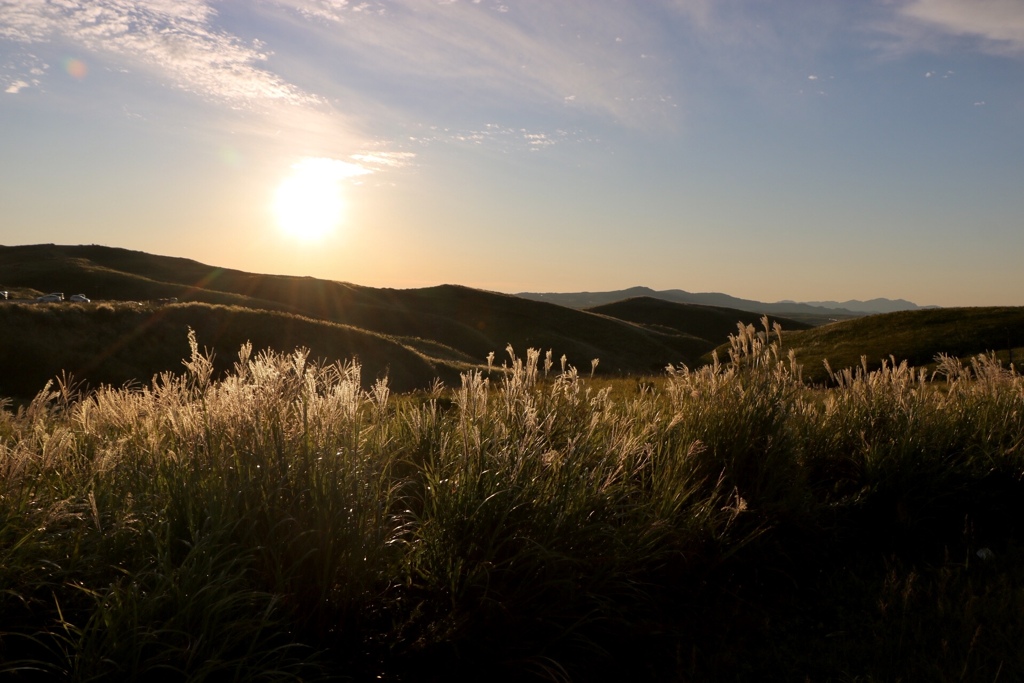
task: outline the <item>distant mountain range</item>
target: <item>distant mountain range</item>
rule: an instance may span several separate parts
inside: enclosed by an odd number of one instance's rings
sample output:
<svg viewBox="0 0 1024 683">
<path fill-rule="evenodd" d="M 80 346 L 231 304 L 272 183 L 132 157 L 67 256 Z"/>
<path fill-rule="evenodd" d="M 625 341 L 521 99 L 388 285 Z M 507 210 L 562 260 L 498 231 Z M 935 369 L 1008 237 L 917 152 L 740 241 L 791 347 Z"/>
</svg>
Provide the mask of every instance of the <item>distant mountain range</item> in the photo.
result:
<svg viewBox="0 0 1024 683">
<path fill-rule="evenodd" d="M 647 287 L 638 286 L 623 290 L 599 292 L 555 293 L 538 293 L 524 292 L 516 295 L 523 298 L 553 303 L 573 308 L 586 309 L 604 305 L 631 298 L 646 297 L 675 302 L 730 308 L 765 314 L 783 315 L 815 324 L 819 324 L 834 319 L 840 319 L 878 313 L 886 313 L 936 307 L 930 306 L 921 306 L 903 299 L 894 300 L 878 298 L 867 301 L 851 300 L 843 302 L 829 301 L 804 302 L 784 301 L 769 303 L 738 298 L 722 293 L 693 293 L 678 289 L 656 291 Z"/>
</svg>

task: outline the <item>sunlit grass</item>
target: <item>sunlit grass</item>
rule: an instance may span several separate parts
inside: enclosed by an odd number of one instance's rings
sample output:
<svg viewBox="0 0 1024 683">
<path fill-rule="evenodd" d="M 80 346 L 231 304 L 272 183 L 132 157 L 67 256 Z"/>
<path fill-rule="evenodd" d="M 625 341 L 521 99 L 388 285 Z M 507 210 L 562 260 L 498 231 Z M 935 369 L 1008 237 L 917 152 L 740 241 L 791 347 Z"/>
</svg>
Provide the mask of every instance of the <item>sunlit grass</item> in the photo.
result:
<svg viewBox="0 0 1024 683">
<path fill-rule="evenodd" d="M 989 355 L 964 363 L 941 357 L 934 377 L 903 364 L 833 371 L 833 389 L 807 387 L 779 329 L 738 328 L 729 358 L 702 368 L 673 367 L 660 377 L 604 380 L 533 349 L 463 374 L 460 385 L 395 396 L 384 379 L 363 388 L 358 363 L 313 364 L 305 351 L 257 353 L 243 345 L 232 371 L 221 377 L 193 337 L 182 374 L 164 373 L 142 387 L 80 391 L 68 380 L 53 383 L 15 412 L 7 404 L 0 417 L 0 673 L 82 680 L 170 676 L 183 679 L 307 680 L 320 677 L 405 680 L 495 677 L 592 680 L 612 676 L 651 680 L 736 678 L 906 680 L 925 670 L 929 680 L 1010 680 L 1024 676 L 1019 562 L 1024 463 L 1024 379 Z"/>
</svg>

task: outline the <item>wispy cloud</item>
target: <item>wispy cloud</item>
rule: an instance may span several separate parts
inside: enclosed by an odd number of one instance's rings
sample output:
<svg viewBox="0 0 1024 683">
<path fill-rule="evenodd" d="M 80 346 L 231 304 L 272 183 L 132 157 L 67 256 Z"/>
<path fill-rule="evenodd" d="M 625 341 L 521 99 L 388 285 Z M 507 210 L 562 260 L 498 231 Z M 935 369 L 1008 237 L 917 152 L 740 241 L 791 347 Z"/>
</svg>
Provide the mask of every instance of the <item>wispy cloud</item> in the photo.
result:
<svg viewBox="0 0 1024 683">
<path fill-rule="evenodd" d="M 10 94 L 16 94 L 23 89 L 28 88 L 30 84 L 28 82 L 21 80 L 15 80 L 8 85 L 4 91 L 5 93 Z"/>
<path fill-rule="evenodd" d="M 1024 56 L 1024 7 L 1019 0 L 973 0 L 967 3 L 960 0 L 911 0 L 898 7 L 898 17 L 903 21 L 892 30 L 907 42 L 918 45 L 935 46 L 952 37 L 969 39 L 975 42 L 978 49 L 988 53 L 1012 56 Z"/>
<path fill-rule="evenodd" d="M 337 182 L 350 178 L 369 174 L 374 172 L 362 164 L 326 157 L 312 157 L 302 159 L 294 164 L 292 168 L 307 177 L 315 177 L 328 182 Z"/>
<path fill-rule="evenodd" d="M 462 137 L 539 150 L 566 137 L 558 131 L 593 116 L 627 127 L 665 129 L 679 116 L 671 65 L 671 37 L 648 7 L 608 0 L 585 4 L 524 0 L 504 3 L 493 0 L 257 0 L 242 6 L 221 6 L 210 0 L 0 0 L 0 42 L 21 45 L 24 53 L 36 50 L 54 64 L 65 54 L 78 52 L 91 69 L 105 65 L 129 78 L 141 76 L 237 112 L 259 111 L 262 124 L 253 120 L 232 122 L 232 130 L 266 128 L 307 139 L 331 140 L 333 156 L 372 146 L 371 139 L 389 139 L 420 126 L 434 124 L 468 132 Z M 656 0 L 660 9 L 698 22 L 709 11 L 704 0 Z M 0 87 L 13 94 L 47 82 L 23 68 L 3 75 Z M 486 124 L 500 119 L 500 135 Z"/>
<path fill-rule="evenodd" d="M 271 102 L 311 105 L 319 98 L 292 85 L 261 66 L 268 57 L 263 44 L 247 41 L 214 27 L 215 11 L 209 4 L 200 0 L 147 0 L 140 2 L 119 0 L 0 0 L 0 38 L 27 44 L 56 42 L 75 45 L 115 61 L 124 61 L 133 69 L 143 69 L 160 75 L 179 89 L 242 108 L 254 107 Z"/>
<path fill-rule="evenodd" d="M 629 126 L 643 126 L 672 115 L 674 106 L 665 76 L 669 71 L 659 50 L 666 38 L 649 12 L 625 2 L 557 3 L 533 0 L 504 4 L 488 1 L 393 0 L 388 2 L 347 2 L 343 0 L 277 0 L 274 4 L 308 20 L 320 22 L 323 34 L 331 36 L 339 50 L 358 57 L 360 67 L 380 73 L 399 85 L 413 82 L 420 88 L 453 89 L 477 103 L 516 101 L 519 106 L 548 107 L 574 106 L 581 112 L 597 113 Z"/>
<path fill-rule="evenodd" d="M 968 3 L 960 0 L 914 0 L 901 9 L 903 15 L 926 23 L 941 31 L 955 35 L 975 37 L 980 40 L 983 49 L 994 52 L 1006 52 L 1024 55 L 1024 7 L 1019 0 L 974 0 Z"/>
<path fill-rule="evenodd" d="M 416 155 L 410 152 L 379 152 L 374 152 L 354 154 L 351 157 L 358 162 L 364 167 L 372 169 L 389 168 L 402 168 L 412 163 Z"/>
<path fill-rule="evenodd" d="M 0 68 L 0 87 L 4 87 L 4 92 L 8 94 L 17 94 L 25 90 L 40 86 L 42 77 L 47 73 L 48 65 L 34 54 L 26 53 L 4 63 Z"/>
<path fill-rule="evenodd" d="M 559 129 L 549 132 L 520 128 L 494 123 L 488 123 L 478 128 L 451 128 L 435 126 L 426 126 L 415 135 L 410 136 L 410 141 L 418 145 L 447 144 L 455 144 L 488 148 L 503 152 L 525 149 L 536 152 L 555 145 L 565 143 L 595 142 L 596 138 L 591 137 L 578 129 Z"/>
<path fill-rule="evenodd" d="M 214 3 L 202 0 L 0 0 L 0 48 L 6 55 L 5 73 L 0 73 L 0 88 L 13 95 L 30 88 L 53 92 L 58 73 L 88 81 L 99 68 L 109 73 L 106 84 L 121 88 L 124 98 L 119 107 L 127 116 L 153 121 L 157 112 L 139 113 L 140 101 L 132 91 L 141 84 L 158 84 L 187 95 L 174 111 L 190 117 L 183 123 L 220 136 L 236 136 L 256 141 L 268 152 L 291 156 L 297 154 L 344 157 L 356 150 L 383 147 L 371 128 L 361 128 L 347 112 L 333 105 L 329 95 L 299 83 L 274 68 L 274 48 L 289 49 L 273 32 L 246 31 L 245 18 L 219 16 Z M 70 53 L 82 59 L 66 59 Z M 193 107 L 199 102 L 212 106 Z"/>
</svg>

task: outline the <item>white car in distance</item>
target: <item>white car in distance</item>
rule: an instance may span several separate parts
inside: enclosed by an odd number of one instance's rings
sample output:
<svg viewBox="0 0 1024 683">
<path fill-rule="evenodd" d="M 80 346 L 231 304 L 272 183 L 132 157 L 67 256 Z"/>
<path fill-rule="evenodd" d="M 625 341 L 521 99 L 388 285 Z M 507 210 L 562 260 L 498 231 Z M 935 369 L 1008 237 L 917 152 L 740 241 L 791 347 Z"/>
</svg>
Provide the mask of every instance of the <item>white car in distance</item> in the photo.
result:
<svg viewBox="0 0 1024 683">
<path fill-rule="evenodd" d="M 70 302 L 90 302 L 90 299 L 83 294 L 74 294 L 69 299 Z"/>
<path fill-rule="evenodd" d="M 51 293 L 39 297 L 35 300 L 38 302 L 60 302 L 64 301 L 63 293 Z"/>
</svg>

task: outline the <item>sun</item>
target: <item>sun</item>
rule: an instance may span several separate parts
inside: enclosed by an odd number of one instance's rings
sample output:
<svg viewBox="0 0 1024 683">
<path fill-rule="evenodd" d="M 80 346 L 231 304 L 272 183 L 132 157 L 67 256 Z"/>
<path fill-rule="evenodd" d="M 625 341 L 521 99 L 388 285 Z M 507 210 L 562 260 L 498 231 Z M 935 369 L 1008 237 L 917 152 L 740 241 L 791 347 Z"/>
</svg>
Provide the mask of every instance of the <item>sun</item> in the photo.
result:
<svg viewBox="0 0 1024 683">
<path fill-rule="evenodd" d="M 287 237 L 306 242 L 316 242 L 331 234 L 342 222 L 345 205 L 341 187 L 341 179 L 354 174 L 349 163 L 325 158 L 306 158 L 292 166 L 290 174 L 283 179 L 274 193 L 273 208 L 278 226 Z"/>
</svg>

